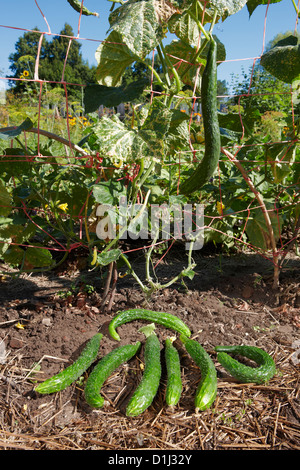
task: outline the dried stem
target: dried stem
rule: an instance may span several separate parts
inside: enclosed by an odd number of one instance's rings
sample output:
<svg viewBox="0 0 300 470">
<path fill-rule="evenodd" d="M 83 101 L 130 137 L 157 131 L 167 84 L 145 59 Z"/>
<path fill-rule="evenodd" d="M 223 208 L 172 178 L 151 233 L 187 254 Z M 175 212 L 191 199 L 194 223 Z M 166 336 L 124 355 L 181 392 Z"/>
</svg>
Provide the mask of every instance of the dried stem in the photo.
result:
<svg viewBox="0 0 300 470">
<path fill-rule="evenodd" d="M 247 184 L 253 193 L 261 208 L 268 231 L 272 249 L 272 257 L 274 266 L 273 287 L 274 289 L 278 288 L 279 283 L 279 279 L 280 267 L 278 261 L 278 253 L 273 229 L 269 214 L 265 204 L 262 196 L 259 192 L 255 187 L 239 160 L 238 160 L 226 149 L 222 148 L 222 151 L 229 159 L 238 168 Z"/>
</svg>

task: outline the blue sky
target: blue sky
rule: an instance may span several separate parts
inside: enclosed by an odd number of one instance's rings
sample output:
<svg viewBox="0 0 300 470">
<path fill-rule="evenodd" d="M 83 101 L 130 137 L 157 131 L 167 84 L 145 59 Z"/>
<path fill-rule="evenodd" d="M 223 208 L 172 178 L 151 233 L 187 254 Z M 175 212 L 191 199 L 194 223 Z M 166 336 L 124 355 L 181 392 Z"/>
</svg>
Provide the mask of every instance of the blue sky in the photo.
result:
<svg viewBox="0 0 300 470">
<path fill-rule="evenodd" d="M 217 25 L 213 30 L 225 46 L 227 54 L 227 61 L 218 67 L 218 78 L 230 83 L 232 74 L 239 74 L 242 68 L 248 70 L 253 63 L 253 58 L 261 55 L 263 44 L 263 35 L 266 10 L 266 6 L 258 6 L 250 19 L 246 7 Z M 15 43 L 24 32 L 22 29 L 32 29 L 37 26 L 41 31 L 48 32 L 48 27 L 34 0 L 9 0 L 0 0 L 0 9 L 1 13 L 0 22 L 0 77 L 9 74 L 9 66 L 8 57 L 15 49 Z M 82 55 L 91 65 L 96 64 L 94 56 L 98 45 L 105 38 L 108 27 L 108 18 L 109 10 L 112 4 L 106 0 L 85 0 L 85 4 L 90 10 L 99 12 L 99 18 L 83 16 L 81 20 L 79 41 L 82 45 Z M 65 22 L 69 23 L 73 28 L 75 36 L 77 35 L 79 15 L 70 6 L 66 0 L 36 0 L 47 20 L 51 31 L 54 35 L 59 33 L 63 27 Z M 270 4 L 267 15 L 265 45 L 279 33 L 295 29 L 296 23 L 296 14 L 291 0 L 281 0 L 280 4 Z M 0 79 L 0 86 L 3 85 L 4 81 Z M 8 26 L 13 27 L 8 29 L 2 26 Z M 21 30 L 15 29 L 11 28 L 21 28 Z M 246 58 L 250 60 L 241 60 Z"/>
</svg>

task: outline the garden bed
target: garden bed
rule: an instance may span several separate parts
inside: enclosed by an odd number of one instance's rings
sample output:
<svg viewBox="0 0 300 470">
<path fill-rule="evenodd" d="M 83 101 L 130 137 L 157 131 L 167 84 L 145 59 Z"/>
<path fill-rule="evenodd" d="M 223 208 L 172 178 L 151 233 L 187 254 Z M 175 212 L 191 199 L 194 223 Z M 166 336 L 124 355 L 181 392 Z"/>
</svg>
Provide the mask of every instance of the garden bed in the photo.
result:
<svg viewBox="0 0 300 470">
<path fill-rule="evenodd" d="M 185 450 L 300 450 L 300 436 L 299 364 L 296 357 L 300 336 L 300 324 L 299 259 L 289 259 L 288 268 L 282 275 L 279 291 L 272 290 L 272 271 L 270 263 L 259 256 L 245 254 L 237 256 L 199 255 L 196 277 L 188 284 L 188 291 L 182 290 L 180 285 L 156 293 L 147 304 L 149 309 L 176 314 L 187 323 L 195 337 L 212 356 L 218 371 L 218 394 L 214 405 L 206 412 L 194 413 L 194 394 L 201 373 L 177 341 L 181 358 L 183 387 L 182 397 L 175 409 L 168 409 L 164 401 L 165 382 L 164 365 L 160 389 L 152 405 L 139 417 L 127 418 L 124 411 L 127 400 L 141 377 L 142 351 L 127 364 L 119 368 L 107 381 L 102 390 L 106 400 L 105 408 L 94 411 L 85 403 L 82 383 L 78 383 L 57 394 L 38 396 L 33 390 L 35 384 L 56 373 L 77 356 L 88 339 L 99 330 L 104 333 L 99 352 L 100 357 L 118 345 L 107 333 L 107 325 L 116 311 L 145 306 L 145 299 L 129 275 L 119 280 L 112 311 L 100 312 L 101 289 L 94 273 L 81 270 L 78 265 L 69 263 L 58 273 L 22 276 L 16 279 L 3 278 L 1 284 L 0 337 L 5 348 L 0 350 L 0 448 L 10 450 L 133 450 L 138 449 Z M 277 373 L 266 385 L 239 384 L 227 375 L 217 362 L 214 347 L 219 344 L 243 344 L 260 346 L 271 354 L 276 363 Z M 120 327 L 121 344 L 145 339 L 138 329 L 143 323 L 135 321 Z M 160 278 L 168 277 L 182 265 L 181 256 L 176 254 L 159 265 Z M 171 332 L 159 326 L 156 331 L 161 342 Z"/>
</svg>

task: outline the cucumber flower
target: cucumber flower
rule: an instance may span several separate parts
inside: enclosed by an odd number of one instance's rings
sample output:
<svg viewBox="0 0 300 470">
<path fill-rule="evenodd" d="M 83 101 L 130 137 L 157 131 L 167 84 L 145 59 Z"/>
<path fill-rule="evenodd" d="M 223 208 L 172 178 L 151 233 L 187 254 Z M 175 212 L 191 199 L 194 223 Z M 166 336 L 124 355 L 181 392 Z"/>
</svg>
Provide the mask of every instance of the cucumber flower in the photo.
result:
<svg viewBox="0 0 300 470">
<path fill-rule="evenodd" d="M 216 206 L 217 204 L 217 210 L 220 215 L 223 215 L 223 210 L 225 207 L 225 205 L 221 202 L 217 201 Z"/>
<path fill-rule="evenodd" d="M 59 204 L 58 207 L 60 209 L 65 212 L 67 212 L 68 208 L 68 203 L 61 203 L 63 204 Z"/>
</svg>

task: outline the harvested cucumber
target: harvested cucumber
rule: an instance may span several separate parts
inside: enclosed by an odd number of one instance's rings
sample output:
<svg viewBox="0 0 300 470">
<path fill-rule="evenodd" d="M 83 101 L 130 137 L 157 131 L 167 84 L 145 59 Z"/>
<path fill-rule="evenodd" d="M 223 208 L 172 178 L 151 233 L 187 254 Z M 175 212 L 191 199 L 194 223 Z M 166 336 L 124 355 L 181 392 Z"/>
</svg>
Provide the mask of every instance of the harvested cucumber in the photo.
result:
<svg viewBox="0 0 300 470">
<path fill-rule="evenodd" d="M 181 334 L 180 338 L 184 345 L 187 351 L 200 369 L 201 373 L 201 379 L 197 388 L 195 398 L 195 405 L 196 411 L 200 410 L 201 411 L 208 409 L 214 402 L 217 394 L 217 376 L 216 369 L 212 360 L 203 347 L 196 341 L 185 337 Z"/>
<path fill-rule="evenodd" d="M 60 372 L 54 376 L 46 380 L 34 388 L 39 394 L 49 394 L 63 390 L 70 385 L 81 376 L 96 359 L 100 344 L 100 342 L 103 336 L 101 333 L 96 333 L 89 341 L 79 357 L 75 362 L 64 370 Z"/>
<path fill-rule="evenodd" d="M 218 352 L 217 357 L 218 362 L 235 378 L 239 381 L 245 383 L 255 383 L 260 384 L 266 382 L 274 376 L 276 371 L 276 366 L 274 360 L 267 352 L 260 348 L 252 346 L 240 345 L 235 346 L 218 346 L 214 348 Z M 230 353 L 246 357 L 257 363 L 258 367 L 253 367 L 242 364 L 237 360 L 233 358 L 228 353 Z"/>
<path fill-rule="evenodd" d="M 165 399 L 168 406 L 175 406 L 179 401 L 181 396 L 182 390 L 182 383 L 181 374 L 180 359 L 178 351 L 174 346 L 172 341 L 169 337 L 165 341 L 165 360 L 167 372 L 167 381 L 166 394 Z"/>
<path fill-rule="evenodd" d="M 145 320 L 153 322 L 174 330 L 189 337 L 191 333 L 188 327 L 184 322 L 174 315 L 169 313 L 157 312 L 149 310 L 137 308 L 138 309 L 132 309 L 120 312 L 113 318 L 109 325 L 109 332 L 113 339 L 120 341 L 120 337 L 117 332 L 116 329 L 123 324 L 136 320 Z"/>
<path fill-rule="evenodd" d="M 86 401 L 91 407 L 98 408 L 102 407 L 104 404 L 104 397 L 99 393 L 105 381 L 112 373 L 115 369 L 125 362 L 129 361 L 137 352 L 141 345 L 140 341 L 133 345 L 126 345 L 116 348 L 103 357 L 93 369 L 86 382 L 84 393 Z"/>
<path fill-rule="evenodd" d="M 158 390 L 160 382 L 161 374 L 160 345 L 159 341 L 155 333 L 152 332 L 146 339 L 144 354 L 144 358 L 145 366 L 142 379 L 139 384 L 128 403 L 126 410 L 126 415 L 130 417 L 138 416 L 146 410 L 151 404 Z"/>
</svg>

